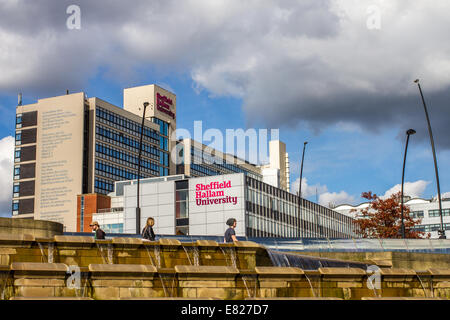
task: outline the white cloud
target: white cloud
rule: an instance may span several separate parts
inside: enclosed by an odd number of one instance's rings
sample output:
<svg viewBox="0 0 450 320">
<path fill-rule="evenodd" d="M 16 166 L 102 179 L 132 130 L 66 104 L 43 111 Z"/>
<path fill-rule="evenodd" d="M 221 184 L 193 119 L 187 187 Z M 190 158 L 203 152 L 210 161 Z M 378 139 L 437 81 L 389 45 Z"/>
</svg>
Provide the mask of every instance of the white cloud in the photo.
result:
<svg viewBox="0 0 450 320">
<path fill-rule="evenodd" d="M 0 140 L 0 202 L 0 216 L 10 216 L 11 214 L 12 191 L 12 187 L 14 148 L 14 138 L 11 136 L 7 136 Z"/>
<path fill-rule="evenodd" d="M 417 180 L 419 181 L 411 182 L 405 182 L 404 185 L 404 195 L 409 196 L 413 198 L 421 197 L 426 188 L 430 182 L 431 181 Z M 389 197 L 393 194 L 401 191 L 401 184 L 398 184 L 387 190 L 383 196 L 380 196 L 380 198 L 385 199 Z"/>
<path fill-rule="evenodd" d="M 317 194 L 322 194 L 328 191 L 327 187 L 323 185 L 318 184 L 312 185 L 308 185 L 307 181 L 309 180 L 303 176 L 302 181 L 302 198 L 308 198 L 316 195 Z M 293 182 L 291 184 L 291 189 L 290 189 L 292 193 L 297 194 L 297 193 L 299 189 L 299 184 L 300 178 L 298 178 Z"/>
<path fill-rule="evenodd" d="M 319 204 L 324 205 L 322 206 L 333 207 L 342 204 L 354 204 L 356 199 L 354 198 L 356 197 L 349 195 L 346 191 L 342 191 L 338 193 L 334 192 L 326 192 L 320 195 L 319 198 Z"/>
</svg>

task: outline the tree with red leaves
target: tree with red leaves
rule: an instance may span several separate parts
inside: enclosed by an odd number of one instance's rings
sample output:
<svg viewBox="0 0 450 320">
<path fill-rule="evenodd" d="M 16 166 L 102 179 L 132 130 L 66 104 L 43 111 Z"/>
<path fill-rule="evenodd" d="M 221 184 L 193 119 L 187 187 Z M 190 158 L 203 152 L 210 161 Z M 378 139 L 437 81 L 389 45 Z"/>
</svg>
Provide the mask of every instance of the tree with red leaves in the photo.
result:
<svg viewBox="0 0 450 320">
<path fill-rule="evenodd" d="M 383 200 L 370 191 L 362 193 L 362 197 L 370 201 L 369 207 L 361 210 L 357 215 L 354 222 L 357 227 L 357 232 L 364 238 L 401 238 L 401 193 L 392 194 L 389 198 Z M 403 210 L 405 230 L 405 237 L 419 239 L 424 237 L 426 233 L 412 229 L 414 226 L 421 223 L 421 218 L 413 219 L 410 215 L 410 208 L 404 204 Z M 349 212 L 357 212 L 358 210 L 354 209 Z M 426 236 L 429 238 L 430 234 Z"/>
</svg>

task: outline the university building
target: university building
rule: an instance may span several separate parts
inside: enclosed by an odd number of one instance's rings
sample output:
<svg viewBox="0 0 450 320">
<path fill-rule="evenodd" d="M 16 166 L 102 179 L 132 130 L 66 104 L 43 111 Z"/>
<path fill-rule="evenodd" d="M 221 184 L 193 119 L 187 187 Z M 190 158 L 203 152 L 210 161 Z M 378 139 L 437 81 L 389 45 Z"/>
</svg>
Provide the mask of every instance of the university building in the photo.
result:
<svg viewBox="0 0 450 320">
<path fill-rule="evenodd" d="M 236 235 L 254 237 L 348 238 L 357 237 L 352 218 L 302 198 L 300 211 L 298 196 L 254 178 L 244 172 L 212 176 L 188 177 L 183 174 L 158 178 L 148 178 L 140 181 L 141 217 L 140 226 L 144 227 L 147 217 L 153 217 L 156 223 L 154 229 L 157 234 L 174 235 L 222 235 L 227 227 L 225 223 L 228 218 L 235 218 L 237 222 Z M 93 218 L 108 232 L 136 233 L 136 201 L 137 181 L 116 182 L 116 192 L 109 195 L 122 207 L 113 208 L 108 212 L 94 213 Z"/>
<path fill-rule="evenodd" d="M 85 231 L 91 220 L 83 218 L 83 210 L 77 211 L 77 195 L 86 194 L 106 195 L 114 190 L 114 182 L 137 178 L 139 145 L 144 102 L 149 102 L 144 123 L 141 165 L 141 178 L 167 176 L 175 173 L 175 165 L 171 163 L 169 151 L 175 143 L 168 138 L 176 128 L 176 95 L 156 85 L 148 85 L 124 90 L 122 108 L 95 97 L 89 99 L 83 92 L 42 99 L 33 104 L 16 106 L 16 129 L 15 140 L 12 214 L 14 218 L 28 218 L 54 221 L 63 223 L 66 231 Z M 94 207 L 111 206 L 106 200 L 96 199 Z"/>
</svg>

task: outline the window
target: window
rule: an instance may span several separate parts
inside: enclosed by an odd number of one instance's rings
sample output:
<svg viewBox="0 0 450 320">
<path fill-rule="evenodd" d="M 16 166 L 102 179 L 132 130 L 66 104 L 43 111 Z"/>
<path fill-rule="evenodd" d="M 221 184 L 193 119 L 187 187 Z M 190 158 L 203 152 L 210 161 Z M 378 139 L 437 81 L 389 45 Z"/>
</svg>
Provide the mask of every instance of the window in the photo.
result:
<svg viewBox="0 0 450 320">
<path fill-rule="evenodd" d="M 15 136 L 16 145 L 20 145 L 21 141 L 21 132 L 17 132 Z"/>
<path fill-rule="evenodd" d="M 14 179 L 19 179 L 20 177 L 20 167 L 15 167 L 14 170 Z"/>
<path fill-rule="evenodd" d="M 22 122 L 22 115 L 17 115 L 16 118 L 16 125 L 20 125 Z"/>
<path fill-rule="evenodd" d="M 20 185 L 18 184 L 14 184 L 13 189 L 13 193 L 19 193 L 20 189 Z"/>
<path fill-rule="evenodd" d="M 20 149 L 16 149 L 18 150 L 15 150 L 15 156 L 14 156 L 16 160 L 20 161 L 21 154 L 21 150 Z"/>
<path fill-rule="evenodd" d="M 19 201 L 13 201 L 12 208 L 13 211 L 18 211 L 19 209 Z"/>
</svg>

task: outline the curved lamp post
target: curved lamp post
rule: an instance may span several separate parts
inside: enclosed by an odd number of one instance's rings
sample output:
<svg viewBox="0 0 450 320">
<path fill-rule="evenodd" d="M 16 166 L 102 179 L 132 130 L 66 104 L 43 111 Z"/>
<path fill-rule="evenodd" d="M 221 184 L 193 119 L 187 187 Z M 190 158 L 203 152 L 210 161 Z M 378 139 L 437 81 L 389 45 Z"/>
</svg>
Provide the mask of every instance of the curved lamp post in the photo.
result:
<svg viewBox="0 0 450 320">
<path fill-rule="evenodd" d="M 440 221 L 440 229 L 442 230 L 438 230 L 440 240 L 441 239 L 446 239 L 444 226 L 443 225 L 442 207 L 440 187 L 438 171 L 436 155 L 435 150 L 434 141 L 431 126 L 426 105 L 420 84 L 419 83 L 419 79 L 415 79 L 414 83 L 417 83 L 420 93 L 424 108 L 428 126 L 428 128 L 433 155 L 434 163 L 436 177 L 438 196 L 439 207 Z"/>
<path fill-rule="evenodd" d="M 410 129 L 406 131 L 407 136 L 403 165 L 402 177 L 401 192 L 401 235 L 404 240 L 405 236 L 405 232 L 404 217 L 404 182 L 405 168 L 407 151 L 409 140 L 410 135 L 412 135 L 416 133 L 415 129 Z"/>
<path fill-rule="evenodd" d="M 142 146 L 143 137 L 144 125 L 146 108 L 149 104 L 148 102 L 144 102 L 143 105 L 144 106 L 142 119 L 140 137 L 139 149 L 138 158 L 138 164 L 137 185 L 137 195 L 136 216 L 136 234 L 140 235 L 140 222 L 141 218 L 140 201 L 140 177 Z"/>
<path fill-rule="evenodd" d="M 306 140 L 304 143 L 302 157 L 300 174 L 299 189 L 299 221 L 301 218 L 301 204 L 302 206 L 301 196 L 302 180 L 303 166 L 305 150 L 306 146 L 308 143 Z M 301 233 L 301 230 L 300 230 L 299 231 L 299 237 Z M 300 228 L 301 224 L 299 226 L 299 230 Z"/>
</svg>

